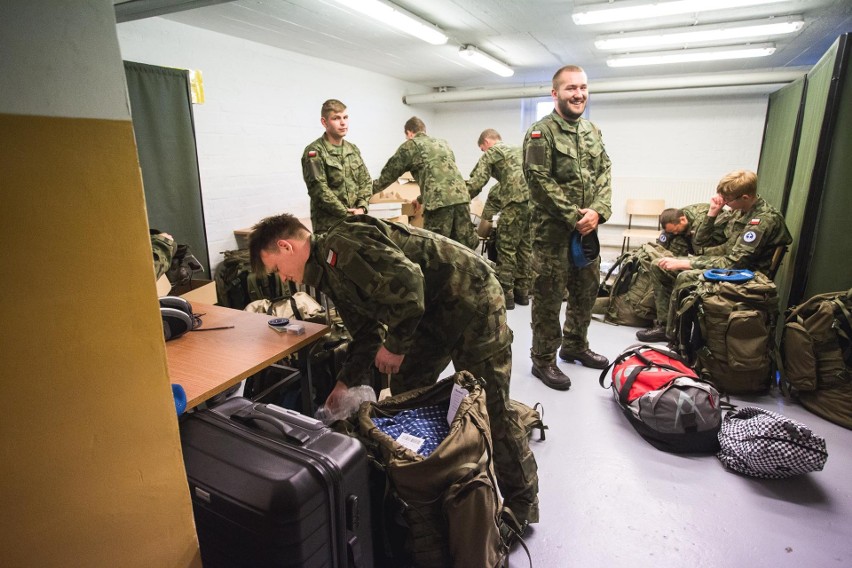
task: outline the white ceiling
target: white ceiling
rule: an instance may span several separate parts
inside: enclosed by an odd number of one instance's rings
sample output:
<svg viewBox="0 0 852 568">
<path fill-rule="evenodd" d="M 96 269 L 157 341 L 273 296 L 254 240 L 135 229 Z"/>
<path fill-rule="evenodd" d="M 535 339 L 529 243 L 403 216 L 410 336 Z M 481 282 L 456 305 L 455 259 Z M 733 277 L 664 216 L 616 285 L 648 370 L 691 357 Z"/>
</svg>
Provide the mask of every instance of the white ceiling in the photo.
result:
<svg viewBox="0 0 852 568">
<path fill-rule="evenodd" d="M 583 66 L 592 80 L 704 73 L 734 72 L 807 66 L 814 64 L 839 35 L 852 30 L 852 0 L 790 0 L 777 4 L 655 20 L 652 25 L 678 26 L 796 14 L 804 15 L 805 26 L 797 36 L 771 40 L 778 46 L 774 55 L 755 59 L 614 69 L 606 66 L 606 54 L 595 49 L 593 41 L 599 34 L 648 29 L 648 22 L 576 27 L 570 16 L 575 6 L 603 3 L 596 0 L 393 0 L 397 5 L 441 28 L 451 38 L 446 45 L 434 46 L 387 27 L 342 6 L 333 0 L 239 0 L 215 4 L 222 0 L 200 0 L 215 5 L 176 12 L 162 16 L 173 21 L 357 67 L 433 88 L 511 87 L 547 84 L 556 68 L 571 63 Z M 471 44 L 514 67 L 515 76 L 505 79 L 463 61 L 456 53 L 462 44 Z M 179 10 L 191 0 L 132 0 L 126 4 L 153 2 Z"/>
</svg>

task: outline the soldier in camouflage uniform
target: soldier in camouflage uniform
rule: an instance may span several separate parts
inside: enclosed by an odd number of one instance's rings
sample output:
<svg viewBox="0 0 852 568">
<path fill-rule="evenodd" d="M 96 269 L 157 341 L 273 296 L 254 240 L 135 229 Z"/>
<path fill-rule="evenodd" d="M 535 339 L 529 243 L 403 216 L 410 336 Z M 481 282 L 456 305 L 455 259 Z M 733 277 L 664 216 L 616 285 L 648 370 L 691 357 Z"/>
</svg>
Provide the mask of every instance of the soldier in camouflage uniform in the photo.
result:
<svg viewBox="0 0 852 568">
<path fill-rule="evenodd" d="M 311 201 L 311 220 L 314 231 L 318 233 L 326 231 L 334 223 L 348 215 L 366 213 L 372 192 L 371 178 L 357 147 L 344 139 L 348 131 L 348 123 L 349 117 L 344 104 L 335 98 L 324 102 L 321 109 L 321 123 L 326 131 L 323 135 L 305 148 L 301 159 L 303 175 Z"/>
<path fill-rule="evenodd" d="M 150 236 L 151 241 L 156 279 L 158 279 L 169 270 L 178 245 L 169 233 L 157 232 L 154 230 Z"/>
<path fill-rule="evenodd" d="M 452 360 L 455 370 L 466 370 L 484 379 L 499 488 L 507 504 L 522 522 L 538 522 L 538 480 L 536 463 L 517 413 L 509 404 L 512 332 L 507 323 L 502 290 L 489 264 L 472 250 L 435 233 L 397 223 L 386 223 L 368 216 L 352 216 L 340 222 L 323 235 L 311 235 L 293 216 L 285 214 L 265 219 L 254 227 L 249 241 L 253 270 L 277 271 L 281 278 L 312 286 L 331 297 L 353 339 L 336 385 L 325 404 L 333 409 L 348 387 L 372 383 L 373 365 L 382 373 L 392 373 L 391 389 L 394 394 L 434 383 Z"/>
<path fill-rule="evenodd" d="M 757 195 L 757 176 L 753 172 L 741 170 L 728 173 L 717 185 L 717 194 L 711 198 L 707 213 L 707 218 L 698 229 L 694 239 L 699 243 L 708 242 L 716 229 L 715 220 L 726 204 L 734 211 L 726 227 L 727 238 L 722 254 L 686 257 L 670 257 L 657 260 L 651 265 L 651 277 L 655 293 L 657 317 L 653 327 L 636 332 L 640 341 L 665 341 L 672 336 L 673 329 L 667 329 L 672 320 L 669 311 L 676 308 L 673 298 L 673 289 L 680 289 L 698 280 L 707 268 L 727 268 L 763 271 L 769 269 L 776 247 L 790 245 L 792 239 L 783 217 L 775 208 Z"/>
<path fill-rule="evenodd" d="M 714 218 L 708 218 L 707 213 L 710 207 L 708 203 L 699 203 L 686 206 L 681 209 L 671 208 L 666 209 L 661 213 L 659 218 L 663 231 L 658 239 L 658 244 L 669 251 L 673 256 L 708 255 L 723 254 L 724 243 L 726 239 L 725 230 L 729 216 L 725 212 Z M 714 222 L 712 231 L 707 232 L 708 242 L 700 244 L 695 241 L 695 236 L 700 226 L 708 219 Z"/>
<path fill-rule="evenodd" d="M 406 172 L 410 172 L 420 187 L 421 195 L 414 204 L 417 209 L 421 202 L 424 209 L 424 228 L 455 240 L 471 248 L 475 248 L 478 242 L 470 216 L 469 197 L 464 180 L 456 164 L 455 156 L 446 141 L 427 136 L 423 120 L 413 116 L 405 123 L 404 130 L 407 139 L 385 165 L 379 178 L 373 182 L 373 193 L 380 192 Z"/>
<path fill-rule="evenodd" d="M 533 288 L 532 320 L 533 340 L 531 354 L 533 365 L 531 373 L 553 389 L 564 390 L 570 388 L 571 381 L 556 365 L 557 348 L 561 359 L 578 362 L 585 366 L 603 369 L 609 364 L 607 359 L 589 349 L 587 334 L 594 302 L 598 291 L 600 258 L 583 268 L 574 267 L 569 259 L 571 233 L 576 229 L 582 236 L 591 233 L 611 215 L 611 162 L 604 148 L 600 130 L 592 123 L 582 118 L 588 96 L 586 74 L 579 66 L 564 66 L 553 77 L 554 112 L 529 127 L 524 140 L 524 170 L 532 200 L 533 268 L 536 276 Z M 559 313 L 566 285 L 569 293 L 564 326 L 560 330 Z"/>
<path fill-rule="evenodd" d="M 500 135 L 495 129 L 485 129 L 478 139 L 478 147 L 484 152 L 471 172 L 467 187 L 471 198 L 477 196 L 492 176 L 499 183 L 491 188 L 483 213 L 483 219 L 491 219 L 496 212 L 500 213 L 496 243 L 498 279 L 503 287 L 507 309 L 513 309 L 515 304 L 528 305 L 529 298 L 531 243 L 530 222 L 529 191 L 524 175 L 521 149 L 504 144 Z"/>
</svg>

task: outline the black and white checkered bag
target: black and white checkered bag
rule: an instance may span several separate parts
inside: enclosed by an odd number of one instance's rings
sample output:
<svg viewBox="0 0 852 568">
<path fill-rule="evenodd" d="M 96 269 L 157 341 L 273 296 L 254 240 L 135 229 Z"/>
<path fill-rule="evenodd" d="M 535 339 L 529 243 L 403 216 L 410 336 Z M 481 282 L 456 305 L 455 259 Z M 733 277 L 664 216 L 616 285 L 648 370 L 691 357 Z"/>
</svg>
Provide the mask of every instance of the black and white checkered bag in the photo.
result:
<svg viewBox="0 0 852 568">
<path fill-rule="evenodd" d="M 756 407 L 743 407 L 726 413 L 718 436 L 721 448 L 717 455 L 726 468 L 754 477 L 767 478 L 784 478 L 823 469 L 828 456 L 825 440 L 815 435 L 803 424 L 773 412 Z"/>
</svg>

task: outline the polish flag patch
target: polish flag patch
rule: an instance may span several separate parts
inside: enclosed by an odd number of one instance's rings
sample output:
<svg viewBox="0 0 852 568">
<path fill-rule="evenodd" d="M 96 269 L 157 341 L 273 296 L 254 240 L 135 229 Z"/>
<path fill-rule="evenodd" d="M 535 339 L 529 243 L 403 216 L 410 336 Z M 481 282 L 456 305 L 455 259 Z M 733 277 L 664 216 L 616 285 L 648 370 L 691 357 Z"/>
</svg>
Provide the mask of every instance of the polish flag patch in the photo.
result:
<svg viewBox="0 0 852 568">
<path fill-rule="evenodd" d="M 312 150 L 308 152 L 308 157 L 312 158 L 317 156 L 317 152 L 318 151 Z"/>
<path fill-rule="evenodd" d="M 537 130 L 536 131 L 532 131 L 529 136 L 533 139 L 537 139 L 541 138 L 541 131 Z"/>
<path fill-rule="evenodd" d="M 337 262 L 337 253 L 334 251 L 330 249 L 327 256 L 327 262 L 330 266 L 335 267 Z"/>
<path fill-rule="evenodd" d="M 750 220 L 749 225 L 757 225 L 760 223 L 760 219 L 758 218 L 754 218 Z"/>
</svg>

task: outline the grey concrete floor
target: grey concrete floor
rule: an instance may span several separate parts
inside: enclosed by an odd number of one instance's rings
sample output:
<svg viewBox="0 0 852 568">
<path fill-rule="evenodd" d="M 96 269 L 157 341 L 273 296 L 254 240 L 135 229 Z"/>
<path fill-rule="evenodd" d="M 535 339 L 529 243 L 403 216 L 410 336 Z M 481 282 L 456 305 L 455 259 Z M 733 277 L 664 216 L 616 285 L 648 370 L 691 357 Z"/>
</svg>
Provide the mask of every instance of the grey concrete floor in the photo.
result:
<svg viewBox="0 0 852 568">
<path fill-rule="evenodd" d="M 573 388 L 562 393 L 548 388 L 530 373 L 530 306 L 519 306 L 507 313 L 514 335 L 511 395 L 526 404 L 543 403 L 548 439 L 531 443 L 538 464 L 540 481 L 541 523 L 532 526 L 525 539 L 535 568 L 576 567 L 590 568 L 693 567 L 709 568 L 852 567 L 852 432 L 822 419 L 776 393 L 752 398 L 732 398 L 733 404 L 759 406 L 801 421 L 826 440 L 829 456 L 824 471 L 785 480 L 760 480 L 728 472 L 714 455 L 671 455 L 656 449 L 638 435 L 616 405 L 610 390 L 599 387 L 599 371 L 559 361 L 560 368 L 572 378 Z M 611 359 L 635 341 L 635 328 L 614 326 L 593 321 L 589 333 L 591 347 Z M 528 566 L 527 554 L 516 545 L 510 556 L 511 567 Z"/>
</svg>

